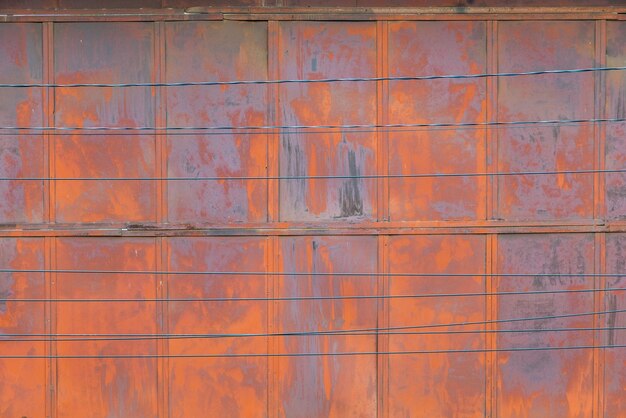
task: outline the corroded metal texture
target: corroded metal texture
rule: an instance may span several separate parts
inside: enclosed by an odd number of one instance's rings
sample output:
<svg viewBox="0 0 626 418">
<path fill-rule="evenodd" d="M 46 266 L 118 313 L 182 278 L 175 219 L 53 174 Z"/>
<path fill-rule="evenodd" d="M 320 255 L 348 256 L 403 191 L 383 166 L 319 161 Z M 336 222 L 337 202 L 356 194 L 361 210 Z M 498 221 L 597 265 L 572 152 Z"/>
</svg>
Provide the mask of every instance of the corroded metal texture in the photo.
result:
<svg viewBox="0 0 626 418">
<path fill-rule="evenodd" d="M 626 355 L 626 335 L 626 292 L 605 289 L 626 287 L 626 246 L 626 175 L 609 173 L 407 178 L 408 174 L 626 169 L 626 123 L 579 123 L 560 126 L 472 127 L 436 129 L 289 129 L 133 132 L 90 131 L 32 132 L 0 130 L 0 178 L 0 207 L 0 416 L 55 417 L 266 417 L 617 417 L 625 415 Z M 386 15 L 352 10 L 362 21 L 335 22 L 329 11 L 312 17 L 300 9 L 297 14 L 237 14 L 238 21 L 216 21 L 216 15 L 186 15 L 173 11 L 158 15 L 67 17 L 24 17 L 25 21 L 0 24 L 0 83 L 153 83 L 495 73 L 626 65 L 626 22 L 573 13 L 555 20 L 528 12 L 490 19 L 482 15 Z M 557 119 L 626 118 L 626 71 L 478 79 L 198 86 L 0 88 L 0 126 L 99 127 L 173 127 L 447 123 Z M 107 334 L 115 339 L 68 341 L 64 334 Z M 591 346 L 587 349 L 516 352 L 516 348 Z M 342 335 L 284 335 L 292 333 L 379 329 Z M 122 333 L 177 337 L 129 340 Z M 442 350 L 454 353 L 384 354 L 390 352 Z M 494 322 L 513 318 L 562 316 L 518 322 Z M 67 180 L 77 178 L 128 177 L 136 180 Z M 147 356 L 142 358 L 70 358 L 114 355 Z M 73 302 L 69 299 L 132 299 L 125 301 Z M 229 334 L 218 338 L 188 338 L 190 334 Z M 300 178 L 311 176 L 348 176 L 330 179 Z M 355 352 L 367 355 L 310 355 Z M 17 342 L 17 335 L 41 335 Z"/>
</svg>

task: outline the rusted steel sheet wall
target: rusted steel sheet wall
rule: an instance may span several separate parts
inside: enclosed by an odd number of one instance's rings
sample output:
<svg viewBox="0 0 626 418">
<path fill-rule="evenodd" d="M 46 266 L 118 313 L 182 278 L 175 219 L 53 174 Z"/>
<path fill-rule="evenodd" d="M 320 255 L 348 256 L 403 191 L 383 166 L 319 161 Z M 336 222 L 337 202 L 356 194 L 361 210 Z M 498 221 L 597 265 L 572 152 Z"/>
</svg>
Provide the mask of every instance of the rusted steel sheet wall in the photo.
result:
<svg viewBox="0 0 626 418">
<path fill-rule="evenodd" d="M 299 129 L 209 133 L 170 131 L 166 134 L 118 132 L 0 132 L 0 177 L 0 206 L 0 416 L 53 417 L 194 417 L 198 416 L 343 417 L 620 417 L 626 415 L 626 349 L 609 347 L 626 343 L 625 293 L 603 289 L 625 287 L 626 265 L 626 174 L 614 173 L 412 178 L 358 178 L 365 175 L 625 169 L 626 123 L 403 130 Z M 502 21 L 471 17 L 464 20 L 394 21 L 149 21 L 121 22 L 110 16 L 96 21 L 0 23 L 0 83 L 140 83 L 494 73 L 626 65 L 626 22 L 584 19 L 535 21 L 530 14 L 526 20 Z M 182 87 L 0 88 L 0 125 L 61 127 L 224 126 L 382 124 L 563 119 L 626 118 L 626 71 L 479 79 Z M 270 336 L 83 341 L 64 341 L 61 334 L 264 334 L 405 326 L 456 333 Z M 557 316 L 606 310 L 614 313 L 506 323 L 490 322 L 510 318 Z M 261 176 L 260 180 L 168 181 L 167 177 L 234 177 Z M 279 357 L 283 353 L 378 352 L 372 355 Z M 545 346 L 610 346 L 606 348 L 547 351 L 505 351 Z M 472 293 L 466 297 L 394 299 L 388 295 Z M 270 300 L 266 298 L 333 297 L 350 295 L 383 296 L 377 299 Z M 157 178 L 152 180 L 62 180 L 86 177 Z M 451 353 L 389 355 L 384 352 L 470 350 Z M 356 178 L 278 180 L 279 176 L 330 176 Z M 257 357 L 195 358 L 204 354 L 261 354 Z M 186 298 L 254 298 L 246 301 L 180 301 Z M 77 299 L 151 299 L 126 302 L 68 302 Z M 585 328 L 575 332 L 514 332 L 550 328 Z M 5 334 L 54 336 L 19 342 Z M 144 358 L 71 358 L 71 356 L 140 355 Z M 436 324 L 478 322 L 473 326 L 433 328 Z M 28 298 L 54 301 L 11 301 Z"/>
</svg>

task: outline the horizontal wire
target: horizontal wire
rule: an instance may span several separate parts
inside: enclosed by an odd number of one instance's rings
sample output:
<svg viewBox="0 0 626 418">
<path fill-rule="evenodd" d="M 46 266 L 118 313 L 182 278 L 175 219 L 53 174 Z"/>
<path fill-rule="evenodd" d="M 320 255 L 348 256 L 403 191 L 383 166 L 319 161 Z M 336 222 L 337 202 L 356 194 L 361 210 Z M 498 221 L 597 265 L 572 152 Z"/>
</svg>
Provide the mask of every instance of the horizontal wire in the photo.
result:
<svg viewBox="0 0 626 418">
<path fill-rule="evenodd" d="M 613 292 L 626 291 L 626 288 L 603 288 L 599 289 L 574 289 L 506 292 L 499 292 L 485 293 L 486 292 L 464 293 L 403 294 L 397 295 L 355 295 L 333 296 L 304 296 L 282 297 L 218 297 L 196 298 L 97 298 L 0 298 L 0 303 L 12 302 L 29 303 L 109 303 L 122 302 L 126 303 L 135 302 L 240 302 L 263 301 L 298 301 L 321 300 L 351 300 L 374 299 L 419 299 L 423 298 L 460 297 L 501 296 L 524 295 L 559 294 L 607 292 Z"/>
<path fill-rule="evenodd" d="M 494 77 L 509 77 L 554 74 L 568 74 L 617 71 L 626 70 L 626 67 L 619 67 L 593 67 L 569 69 L 542 70 L 522 72 L 507 72 L 449 75 L 403 76 L 369 77 L 330 78 L 316 79 L 289 79 L 267 80 L 244 80 L 222 81 L 180 82 L 112 83 L 69 83 L 65 84 L 59 83 L 8 83 L 0 84 L 0 88 L 67 88 L 90 87 L 110 87 L 114 88 L 137 87 L 171 87 L 249 85 L 284 84 L 301 83 L 299 84 L 318 83 L 351 82 L 403 81 L 435 80 L 444 79 L 476 79 Z"/>
<path fill-rule="evenodd" d="M 532 125 L 576 124 L 585 123 L 618 123 L 626 121 L 626 118 L 593 118 L 591 119 L 554 119 L 523 121 L 497 121 L 473 122 L 415 123 L 373 124 L 314 125 L 269 125 L 233 126 L 227 125 L 205 126 L 189 126 L 159 127 L 141 126 L 137 127 L 123 126 L 70 127 L 66 126 L 38 126 L 34 127 L 0 126 L 0 131 L 36 131 L 40 132 L 59 131 L 127 131 L 131 132 L 144 131 L 199 131 L 226 130 L 230 131 L 237 130 L 261 130 L 300 129 L 367 129 L 390 128 L 413 128 L 417 127 L 426 128 L 457 127 L 478 127 L 501 126 Z"/>
<path fill-rule="evenodd" d="M 222 334 L 151 334 L 122 337 L 111 336 L 89 337 L 77 337 L 73 338 L 61 337 L 57 337 L 58 334 L 45 334 L 45 337 L 38 336 L 34 337 L 27 336 L 23 334 L 14 334 L 24 338 L 3 338 L 8 335 L 0 334 L 0 344 L 3 342 L 59 342 L 114 341 L 138 341 L 161 340 L 238 338 L 240 338 L 240 335 Z M 342 336 L 377 336 L 386 335 L 390 336 L 397 335 L 408 336 L 419 335 L 458 335 L 491 334 L 549 333 L 568 332 L 615 331 L 626 330 L 626 327 L 594 327 L 560 328 L 525 329 L 465 330 L 435 331 L 389 331 L 367 332 L 358 332 L 338 334 L 331 334 L 327 336 L 337 335 Z M 269 337 L 271 336 L 254 335 L 248 338 L 261 337 Z M 283 337 L 291 337 L 295 335 L 286 335 Z"/>
<path fill-rule="evenodd" d="M 366 180 L 381 179 L 426 178 L 484 177 L 497 176 L 509 177 L 514 176 L 527 176 L 573 174 L 609 174 L 626 173 L 626 169 L 590 169 L 588 170 L 572 170 L 508 172 L 481 172 L 459 173 L 415 173 L 405 174 L 335 175 L 255 176 L 232 176 L 194 177 L 20 177 L 1 177 L 0 181 L 253 181 L 276 180 L 321 180 L 344 179 L 362 179 Z"/>
<path fill-rule="evenodd" d="M 420 273 L 408 272 L 404 273 L 354 272 L 285 272 L 275 271 L 271 272 L 255 271 L 162 271 L 140 270 L 97 270 L 53 269 L 0 269 L 0 274 L 5 273 L 45 273 L 68 274 L 118 274 L 141 275 L 218 275 L 230 276 L 234 275 L 239 276 L 266 276 L 270 275 L 277 276 L 342 276 L 365 277 L 479 277 L 558 277 L 613 277 L 617 278 L 626 277 L 626 273 L 506 273 Z"/>
<path fill-rule="evenodd" d="M 424 350 L 398 351 L 363 351 L 292 353 L 230 353 L 208 354 L 130 354 L 122 355 L 0 355 L 0 359 L 147 359 L 170 358 L 185 358 L 189 359 L 198 358 L 214 358 L 291 357 L 324 357 L 328 356 L 393 355 L 461 354 L 499 352 L 522 352 L 545 351 L 577 350 L 608 349 L 626 348 L 626 345 L 582 345 L 584 346 L 538 347 L 522 347 L 479 349 Z"/>
<path fill-rule="evenodd" d="M 582 317 L 589 316 L 614 314 L 626 312 L 626 309 L 617 310 L 597 311 L 544 316 L 501 319 L 465 322 L 412 325 L 393 326 L 387 327 L 365 328 L 331 330 L 319 331 L 300 331 L 269 333 L 242 333 L 218 334 L 119 334 L 72 333 L 74 334 L 59 333 L 35 334 L 0 334 L 0 337 L 45 337 L 49 336 L 62 337 L 110 337 L 114 338 L 127 337 L 142 337 L 175 336 L 182 338 L 195 338 L 234 338 L 267 337 L 287 337 L 341 335 L 347 335 L 354 333 L 371 332 L 371 333 L 395 331 L 421 329 L 483 325 L 520 322 Z"/>
<path fill-rule="evenodd" d="M 109 137 L 118 136 L 131 137 L 164 136 L 172 137 L 181 136 L 200 136 L 205 137 L 234 135 L 253 136 L 257 135 L 266 136 L 274 131 L 268 130 L 253 130 L 236 132 L 230 131 L 210 131 L 204 130 L 200 132 L 168 131 L 139 131 L 135 132 L 113 131 L 97 132 L 99 131 L 73 132 L 54 131 L 45 133 L 54 137 L 72 136 L 79 136 L 83 137 L 96 136 L 104 136 Z M 350 128 L 349 133 L 379 133 L 383 132 L 390 133 L 433 132 L 460 131 L 482 130 L 486 127 L 481 125 L 459 126 L 453 125 L 445 126 L 428 126 L 385 128 Z M 280 130 L 280 135 L 312 135 L 345 133 L 337 129 L 321 130 L 317 128 L 313 130 L 289 130 L 285 128 Z M 626 121 L 621 118 L 616 118 L 609 121 L 593 119 L 587 119 L 583 122 L 565 120 L 561 120 L 558 125 L 562 126 L 581 125 L 588 123 L 617 123 Z M 0 137 L 5 136 L 41 136 L 43 132 L 28 132 L 22 131 L 18 133 L 0 130 Z M 513 125 L 491 125 L 487 127 L 492 130 L 517 129 L 525 128 L 524 123 Z"/>
</svg>

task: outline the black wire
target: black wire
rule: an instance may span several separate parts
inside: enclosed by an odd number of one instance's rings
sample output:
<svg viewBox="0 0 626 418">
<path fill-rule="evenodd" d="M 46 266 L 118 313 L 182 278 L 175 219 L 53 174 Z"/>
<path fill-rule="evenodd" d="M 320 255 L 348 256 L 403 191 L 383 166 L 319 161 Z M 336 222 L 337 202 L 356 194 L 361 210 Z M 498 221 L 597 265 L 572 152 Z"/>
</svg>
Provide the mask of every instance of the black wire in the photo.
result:
<svg viewBox="0 0 626 418">
<path fill-rule="evenodd" d="M 626 67 L 591 67 L 587 68 L 544 70 L 522 72 L 511 72 L 447 75 L 407 76 L 367 77 L 334 78 L 314 79 L 292 79 L 270 80 L 245 80 L 223 81 L 185 82 L 134 83 L 71 83 L 67 84 L 51 83 L 28 83 L 0 84 L 0 88 L 64 88 L 87 87 L 110 87 L 114 88 L 137 87 L 170 87 L 203 86 L 246 85 L 264 85 L 268 84 L 311 83 L 358 82 L 397 81 L 408 81 L 450 79 L 476 79 L 494 77 L 508 77 L 553 74 L 567 74 L 618 71 L 626 70 Z"/>
<path fill-rule="evenodd" d="M 0 334 L 0 343 L 5 342 L 74 342 L 97 341 L 138 341 L 161 340 L 198 339 L 240 338 L 240 335 L 222 334 L 152 334 L 138 335 L 120 338 L 115 336 L 83 337 L 70 338 L 64 337 L 59 338 L 55 336 L 60 334 L 45 334 L 45 339 L 38 336 L 33 338 L 27 334 Z M 339 334 L 341 336 L 382 336 L 405 335 L 435 335 L 496 334 L 527 333 L 577 332 L 606 331 L 613 331 L 626 330 L 626 327 L 621 327 L 616 327 L 557 328 L 528 329 L 462 330 L 440 331 L 403 331 L 355 332 Z M 25 338 L 4 338 L 2 337 L 16 335 Z M 268 336 L 254 335 L 246 338 L 264 337 Z M 286 335 L 283 337 L 291 337 L 294 335 Z M 338 335 L 336 334 L 330 334 L 328 336 Z M 326 334 L 318 334 L 323 336 Z"/>
<path fill-rule="evenodd" d="M 81 270 L 59 269 L 0 269 L 0 274 L 5 273 L 34 273 L 81 274 L 109 274 L 164 275 L 223 275 L 228 276 L 232 275 L 243 276 L 339 276 L 366 277 L 457 277 L 544 277 L 548 278 L 553 277 L 613 277 L 617 278 L 626 277 L 626 273 L 414 273 L 406 272 L 408 273 L 348 272 L 289 272 L 237 271 L 162 271 L 140 270 Z"/>
<path fill-rule="evenodd" d="M 626 169 L 602 169 L 596 170 L 590 169 L 588 170 L 533 171 L 519 172 L 484 172 L 462 173 L 427 173 L 367 175 L 326 175 L 308 176 L 304 175 L 288 176 L 239 176 L 191 177 L 53 177 L 36 177 L 10 178 L 6 177 L 0 178 L 0 181 L 247 181 L 292 180 L 320 180 L 343 179 L 363 179 L 367 180 L 380 179 L 423 178 L 444 178 L 467 177 L 511 176 L 542 175 L 579 174 L 593 174 L 626 173 Z"/>
<path fill-rule="evenodd" d="M 484 293 L 486 292 L 466 293 L 421 294 L 387 295 L 355 295 L 333 296 L 305 296 L 283 297 L 218 297 L 196 298 L 125 298 L 121 299 L 105 298 L 94 299 L 74 298 L 0 298 L 0 303 L 7 302 L 34 303 L 106 303 L 125 302 L 123 303 L 137 302 L 242 302 L 265 301 L 298 301 L 321 300 L 349 300 L 378 299 L 417 299 L 426 298 L 500 296 L 552 294 L 586 293 L 603 292 L 611 292 L 626 291 L 626 288 L 604 288 L 600 289 L 576 289 L 554 290 L 528 291 L 502 292 Z"/>
<path fill-rule="evenodd" d="M 598 349 L 605 349 L 626 348 L 626 345 L 588 345 L 582 346 L 542 347 L 520 347 L 485 349 L 428 350 L 394 351 L 368 351 L 328 352 L 298 353 L 242 353 L 198 354 L 161 354 L 121 355 L 1 355 L 0 359 L 147 359 L 170 358 L 240 358 L 263 357 L 310 357 L 333 356 L 381 355 L 409 355 L 478 353 L 501 352 L 523 352 Z"/>
<path fill-rule="evenodd" d="M 261 131 L 288 129 L 367 129 L 390 128 L 413 128 L 417 127 L 426 128 L 455 127 L 478 127 L 501 126 L 532 125 L 586 123 L 612 123 L 625 122 L 626 118 L 595 118 L 593 119 L 557 119 L 526 121 L 503 121 L 469 122 L 419 123 L 373 124 L 316 125 L 280 125 L 234 126 L 225 125 L 211 126 L 194 126 L 156 127 L 143 126 L 137 127 L 123 126 L 119 127 L 111 126 L 90 127 L 44 126 L 31 127 L 1 126 L 0 130 L 45 132 L 52 131 L 125 131 L 133 132 L 142 131 L 199 131 L 226 130 L 230 131 L 237 130 L 263 130 Z"/>
<path fill-rule="evenodd" d="M 529 317 L 476 321 L 466 322 L 412 325 L 395 326 L 375 328 L 342 329 L 338 330 L 314 331 L 300 331 L 273 333 L 243 333 L 221 334 L 122 334 L 102 334 L 84 333 L 64 334 L 60 333 L 34 334 L 1 334 L 0 337 L 87 337 L 91 338 L 96 337 L 108 337 L 123 341 L 124 338 L 135 337 L 144 337 L 175 336 L 178 338 L 240 338 L 263 337 L 294 337 L 340 335 L 349 335 L 355 333 L 371 332 L 374 335 L 379 332 L 384 332 L 417 329 L 427 329 L 449 327 L 483 325 L 531 321 L 581 317 L 599 315 L 607 315 L 626 312 L 626 309 L 619 310 L 597 311 L 589 312 L 553 315 L 536 317 Z"/>
<path fill-rule="evenodd" d="M 83 137 L 94 136 L 104 136 L 109 137 L 118 136 L 131 137 L 164 136 L 172 137 L 181 136 L 199 136 L 206 137 L 230 135 L 239 135 L 250 136 L 259 135 L 266 136 L 274 132 L 270 130 L 259 130 L 243 131 L 239 132 L 227 131 L 207 131 L 195 132 L 161 131 L 148 132 L 144 131 L 133 132 L 113 131 L 99 132 L 95 131 L 79 132 L 80 133 L 58 131 L 46 132 L 46 134 L 54 137 L 73 136 L 79 136 Z M 485 126 L 452 126 L 431 126 L 408 128 L 389 128 L 351 129 L 346 132 L 353 133 L 400 133 L 423 132 L 435 132 L 458 131 L 481 130 L 485 129 Z M 284 129 L 279 132 L 282 135 L 312 135 L 344 133 L 344 131 L 336 130 L 288 130 Z M 0 136 L 18 135 L 21 136 L 41 136 L 43 132 L 26 132 L 22 131 L 18 133 L 4 131 L 0 128 Z M 588 119 L 587 122 L 582 122 L 563 120 L 559 121 L 559 126 L 579 125 L 586 123 L 603 123 L 602 120 L 594 119 Z M 488 127 L 490 130 L 513 129 L 523 129 L 525 124 L 521 124 L 505 126 L 501 125 L 492 125 Z M 613 119 L 605 123 L 616 123 L 626 121 L 621 119 Z"/>
</svg>

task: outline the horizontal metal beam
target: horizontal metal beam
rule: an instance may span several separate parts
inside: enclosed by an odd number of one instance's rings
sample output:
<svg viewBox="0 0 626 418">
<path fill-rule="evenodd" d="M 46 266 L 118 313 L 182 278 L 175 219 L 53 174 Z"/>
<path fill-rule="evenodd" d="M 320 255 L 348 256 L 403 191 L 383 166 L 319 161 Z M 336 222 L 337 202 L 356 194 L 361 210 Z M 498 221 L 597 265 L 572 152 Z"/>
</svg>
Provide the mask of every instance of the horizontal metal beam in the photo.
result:
<svg viewBox="0 0 626 418">
<path fill-rule="evenodd" d="M 57 10 L 0 10 L 0 22 L 31 21 L 134 21 L 201 20 L 328 20 L 351 21 L 396 20 L 576 20 L 626 20 L 626 7 L 614 7 L 374 7 L 368 8 L 356 7 L 195 7 L 184 9 L 115 9 Z"/>
<path fill-rule="evenodd" d="M 0 225 L 0 237 L 44 237 L 67 236 L 159 237 L 178 236 L 300 236 L 323 235 L 389 235 L 504 234 L 569 233 L 626 232 L 626 221 L 603 222 L 599 221 L 575 221 L 517 222 L 493 220 L 494 221 L 433 221 L 391 222 L 345 221 L 318 223 L 305 223 L 281 222 L 270 224 L 233 224 L 228 226 L 142 223 L 142 224 L 41 224 Z"/>
</svg>

